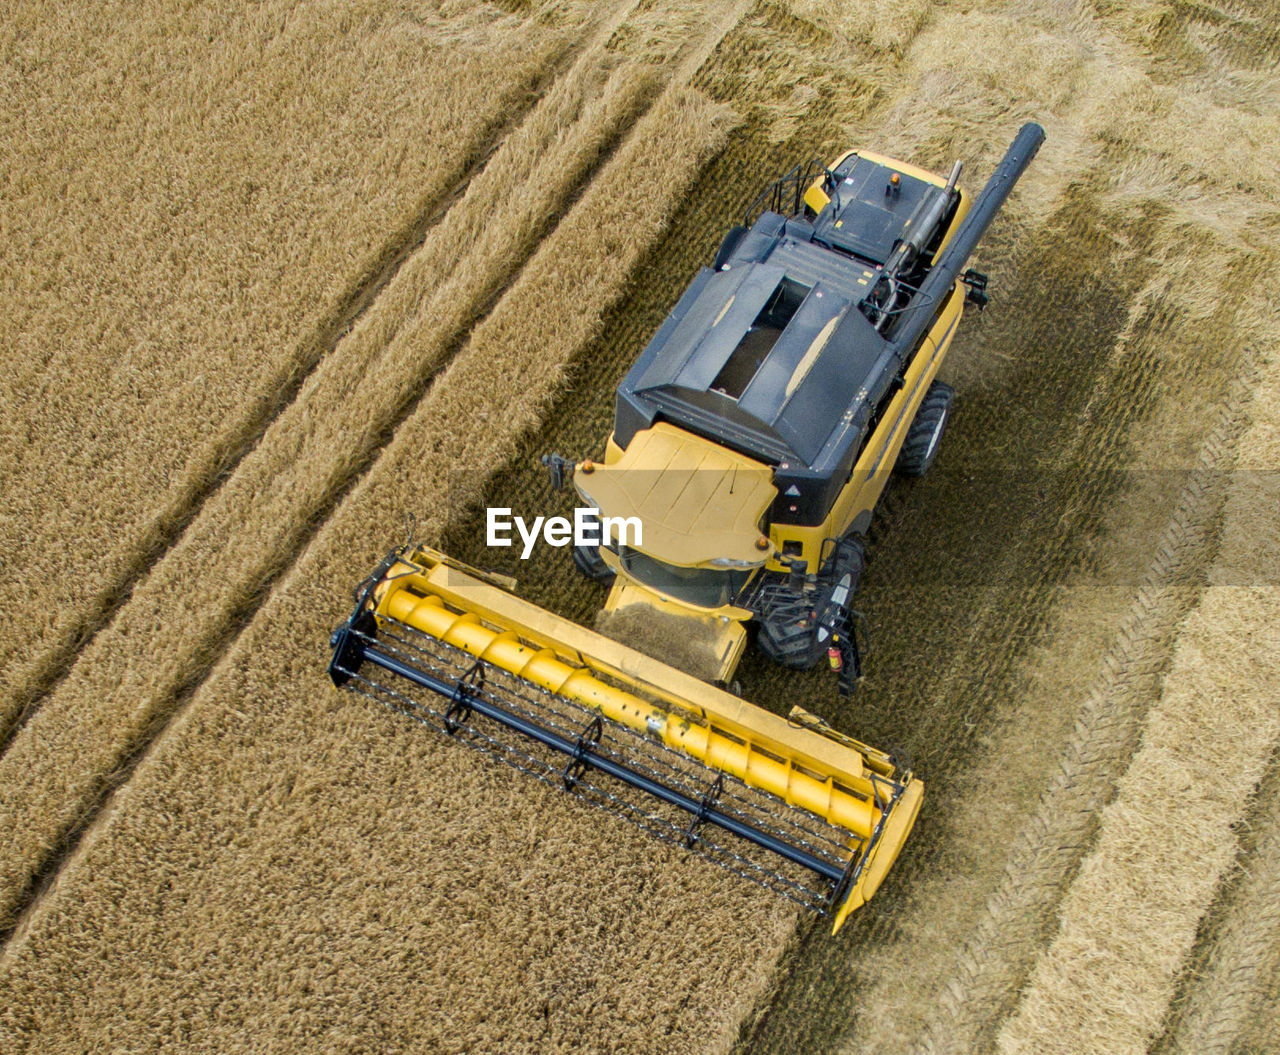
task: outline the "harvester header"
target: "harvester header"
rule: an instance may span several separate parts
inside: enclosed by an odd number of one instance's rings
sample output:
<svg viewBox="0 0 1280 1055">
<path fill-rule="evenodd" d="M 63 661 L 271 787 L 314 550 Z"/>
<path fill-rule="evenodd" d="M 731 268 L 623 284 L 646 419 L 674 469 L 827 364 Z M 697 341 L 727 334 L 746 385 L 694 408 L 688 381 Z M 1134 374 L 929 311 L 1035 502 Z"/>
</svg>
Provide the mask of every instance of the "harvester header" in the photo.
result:
<svg viewBox="0 0 1280 1055">
<path fill-rule="evenodd" d="M 786 720 L 624 645 L 520 600 L 433 549 L 411 546 L 392 554 L 360 589 L 352 616 L 332 635 L 331 679 L 597 805 L 816 911 L 833 915 L 835 929 L 878 888 L 911 829 L 923 791 L 921 783 L 884 754 L 827 729 L 816 717 L 799 712 Z"/>
</svg>

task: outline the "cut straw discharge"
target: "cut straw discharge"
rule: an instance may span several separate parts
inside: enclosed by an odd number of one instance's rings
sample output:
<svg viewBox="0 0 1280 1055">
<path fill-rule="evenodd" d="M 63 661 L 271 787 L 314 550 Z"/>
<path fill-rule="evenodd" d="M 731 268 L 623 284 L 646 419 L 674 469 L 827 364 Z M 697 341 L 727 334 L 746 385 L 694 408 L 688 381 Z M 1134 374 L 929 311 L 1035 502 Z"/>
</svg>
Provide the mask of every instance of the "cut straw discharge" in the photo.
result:
<svg viewBox="0 0 1280 1055">
<path fill-rule="evenodd" d="M 1103 816 L 1097 840 L 1062 902 L 1058 933 L 1038 960 L 1019 1007 L 997 1038 L 1001 1052 L 1145 1054 L 1160 1031 L 1180 969 L 1192 948 L 1199 924 L 1238 848 L 1231 825 L 1243 815 L 1280 735 L 1280 528 L 1275 516 L 1280 500 L 1280 370 L 1272 363 L 1261 379 L 1251 404 L 1252 424 L 1240 441 L 1240 466 L 1227 499 L 1222 546 L 1200 604 L 1186 619 L 1162 695 L 1149 713 L 1140 746 Z"/>
<path fill-rule="evenodd" d="M 5 155 L 0 217 L 6 248 L 0 270 L 4 370 L 0 377 L 0 673 L 0 737 L 64 668 L 230 465 L 248 448 L 432 216 L 567 54 L 570 34 L 593 16 L 588 4 L 559 5 L 552 20 L 509 16 L 478 0 L 450 4 L 449 16 L 376 2 L 353 9 L 271 0 L 248 12 L 157 3 L 116 7 L 23 5 L 6 13 L 0 41 L 8 74 L 0 129 Z"/>
<path fill-rule="evenodd" d="M 501 147 L 352 333 L 338 345 L 161 561 L 138 583 L 130 599 L 80 656 L 68 675 L 46 698 L 0 760 L 0 825 L 15 833 L 0 868 L 0 918 L 11 912 L 48 852 L 90 807 L 108 779 L 207 670 L 238 623 L 259 603 L 261 590 L 293 559 L 312 527 L 363 468 L 489 301 L 534 250 L 550 216 L 558 216 L 605 149 L 620 136 L 653 91 L 652 67 L 621 61 L 601 48 L 584 55 Z"/>
<path fill-rule="evenodd" d="M 350 588 L 396 533 L 405 509 L 428 510 L 424 534 L 434 538 L 444 524 L 443 497 L 463 466 L 470 474 L 452 500 L 473 500 L 558 389 L 566 362 L 588 345 L 637 264 L 734 121 L 729 111 L 684 88 L 660 97 L 406 420 L 368 473 L 331 516 L 173 724 L 165 731 L 9 944 L 0 962 L 0 1047 L 58 1053 L 124 1036 L 181 1035 L 192 1048 L 333 1047 L 347 1040 L 424 1050 L 727 1052 L 739 1022 L 763 988 L 796 917 L 781 901 L 544 786 L 331 688 L 323 671 L 326 634 L 346 614 Z"/>
</svg>

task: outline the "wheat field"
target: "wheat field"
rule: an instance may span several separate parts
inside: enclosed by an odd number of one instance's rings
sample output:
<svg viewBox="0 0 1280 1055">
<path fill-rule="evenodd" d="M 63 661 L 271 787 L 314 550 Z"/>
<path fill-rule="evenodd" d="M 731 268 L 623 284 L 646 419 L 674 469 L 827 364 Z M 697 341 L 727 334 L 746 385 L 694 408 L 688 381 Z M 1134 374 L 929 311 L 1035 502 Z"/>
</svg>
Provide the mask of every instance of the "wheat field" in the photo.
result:
<svg viewBox="0 0 1280 1055">
<path fill-rule="evenodd" d="M 206 4 L 183 10 L 159 2 L 118 10 L 98 4 L 61 5 L 55 18 L 41 5 L 17 5 L 3 28 L 5 181 L 0 222 L 8 244 L 0 290 L 6 321 L 0 443 L 7 452 L 0 531 L 6 557 L 0 588 L 1 735 L 48 686 L 179 532 L 223 474 L 249 449 L 434 214 L 482 159 L 495 135 L 530 103 L 589 20 L 589 4 L 565 9 L 562 25 L 531 23 L 477 2 L 414 15 L 387 5 L 265 4 L 243 18 Z"/>
<path fill-rule="evenodd" d="M 1267 0 L 844 5 L 816 0 L 370 3 L 261 6 L 241 15 L 196 5 L 15 7 L 0 33 L 4 343 L 0 614 L 0 1049 L 5 1051 L 826 1052 L 1263 1052 L 1275 1049 L 1280 978 L 1280 692 L 1278 487 L 1280 305 L 1269 277 L 1280 260 L 1280 8 Z M 556 512 L 538 454 L 597 455 L 610 428 L 613 387 L 763 181 L 794 162 L 862 145 L 944 172 L 959 157 L 974 190 L 1027 119 L 1044 123 L 1049 139 L 977 252 L 994 300 L 964 324 L 943 372 L 959 395 L 939 462 L 925 480 L 894 483 L 877 510 L 859 602 L 874 630 L 869 676 L 846 703 L 823 674 L 782 671 L 749 653 L 740 672 L 748 698 L 781 712 L 799 702 L 857 737 L 910 756 L 929 789 L 920 823 L 884 888 L 838 935 L 756 886 L 328 685 L 325 642 L 350 605 L 350 589 L 405 532 L 517 578 L 520 595 L 589 625 L 603 597 L 563 559 L 528 564 L 482 547 L 482 506 Z"/>
<path fill-rule="evenodd" d="M 508 275 L 531 252 L 544 219 L 562 205 L 584 170 L 636 112 L 651 82 L 643 67 L 623 66 L 611 73 L 589 59 L 575 65 L 496 151 L 491 163 L 399 272 L 372 310 L 344 337 L 184 533 L 41 705 L 0 761 L 0 782 L 22 789 L 4 802 L 5 825 L 24 835 L 0 870 L 0 904 L 11 904 L 40 861 L 140 742 L 145 742 L 187 687 L 207 669 L 238 618 L 297 551 L 316 519 L 335 501 L 440 365 Z M 207 583 L 199 604 L 173 603 L 194 582 Z M 511 179 L 526 177 L 528 194 L 511 194 Z M 359 428 L 351 429 L 349 407 L 360 407 Z M 65 758 L 77 757 L 77 773 L 67 772 Z"/>
</svg>

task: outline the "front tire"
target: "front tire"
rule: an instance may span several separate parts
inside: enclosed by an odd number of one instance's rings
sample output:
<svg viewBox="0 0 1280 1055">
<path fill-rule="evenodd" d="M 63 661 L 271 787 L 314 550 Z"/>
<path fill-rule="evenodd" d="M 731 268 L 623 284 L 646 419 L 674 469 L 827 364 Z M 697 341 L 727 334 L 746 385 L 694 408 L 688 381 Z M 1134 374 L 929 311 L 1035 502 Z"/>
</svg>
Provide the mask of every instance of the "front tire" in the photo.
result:
<svg viewBox="0 0 1280 1055">
<path fill-rule="evenodd" d="M 936 459 L 942 436 L 949 418 L 950 410 L 954 397 L 954 389 L 943 383 L 934 381 L 926 394 L 909 429 L 895 465 L 895 471 L 904 476 L 919 477 L 925 474 Z"/>
<path fill-rule="evenodd" d="M 756 641 L 761 652 L 772 661 L 786 667 L 805 670 L 813 668 L 824 658 L 833 643 L 831 631 L 845 632 L 842 623 L 858 585 L 865 563 L 864 550 L 859 537 L 852 536 L 842 540 L 829 558 L 823 577 L 826 583 L 813 593 L 798 595 L 786 592 L 761 616 Z"/>
<path fill-rule="evenodd" d="M 603 584 L 611 584 L 615 577 L 614 571 L 608 566 L 600 555 L 599 546 L 574 546 L 572 552 L 572 558 L 575 565 L 584 576 L 595 582 Z"/>
</svg>

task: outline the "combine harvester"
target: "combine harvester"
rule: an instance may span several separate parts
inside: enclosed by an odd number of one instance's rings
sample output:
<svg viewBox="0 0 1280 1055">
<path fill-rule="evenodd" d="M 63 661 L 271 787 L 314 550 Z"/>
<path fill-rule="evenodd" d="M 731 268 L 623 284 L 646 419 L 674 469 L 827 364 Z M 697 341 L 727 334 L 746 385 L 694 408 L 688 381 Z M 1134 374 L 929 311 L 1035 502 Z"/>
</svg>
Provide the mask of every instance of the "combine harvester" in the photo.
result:
<svg viewBox="0 0 1280 1055">
<path fill-rule="evenodd" d="M 391 554 L 357 590 L 355 612 L 332 636 L 331 678 L 637 824 L 656 836 L 696 850 L 725 867 L 842 923 L 877 890 L 913 827 L 923 784 L 888 755 L 848 738 L 797 707 L 787 720 L 739 699 L 732 678 L 754 621 L 758 648 L 778 662 L 803 669 L 828 658 L 847 694 L 862 671 L 857 616 L 848 606 L 863 565 L 862 539 L 891 470 L 919 476 L 934 462 L 953 392 L 934 379 L 967 303 L 984 306 L 986 279 L 965 264 L 1045 136 L 1039 125 L 1026 124 L 975 201 L 958 188 L 959 162 L 946 179 L 873 153 L 848 153 L 831 166 L 799 166 L 771 185 L 722 244 L 712 267 L 701 270 L 619 387 L 614 429 L 601 463 L 545 458 L 557 487 L 570 475 L 581 497 L 603 517 L 639 518 L 644 541 L 576 545 L 574 561 L 587 576 L 613 584 L 604 610 L 659 620 L 705 651 L 704 680 L 516 598 L 489 575 L 413 543 Z"/>
</svg>

